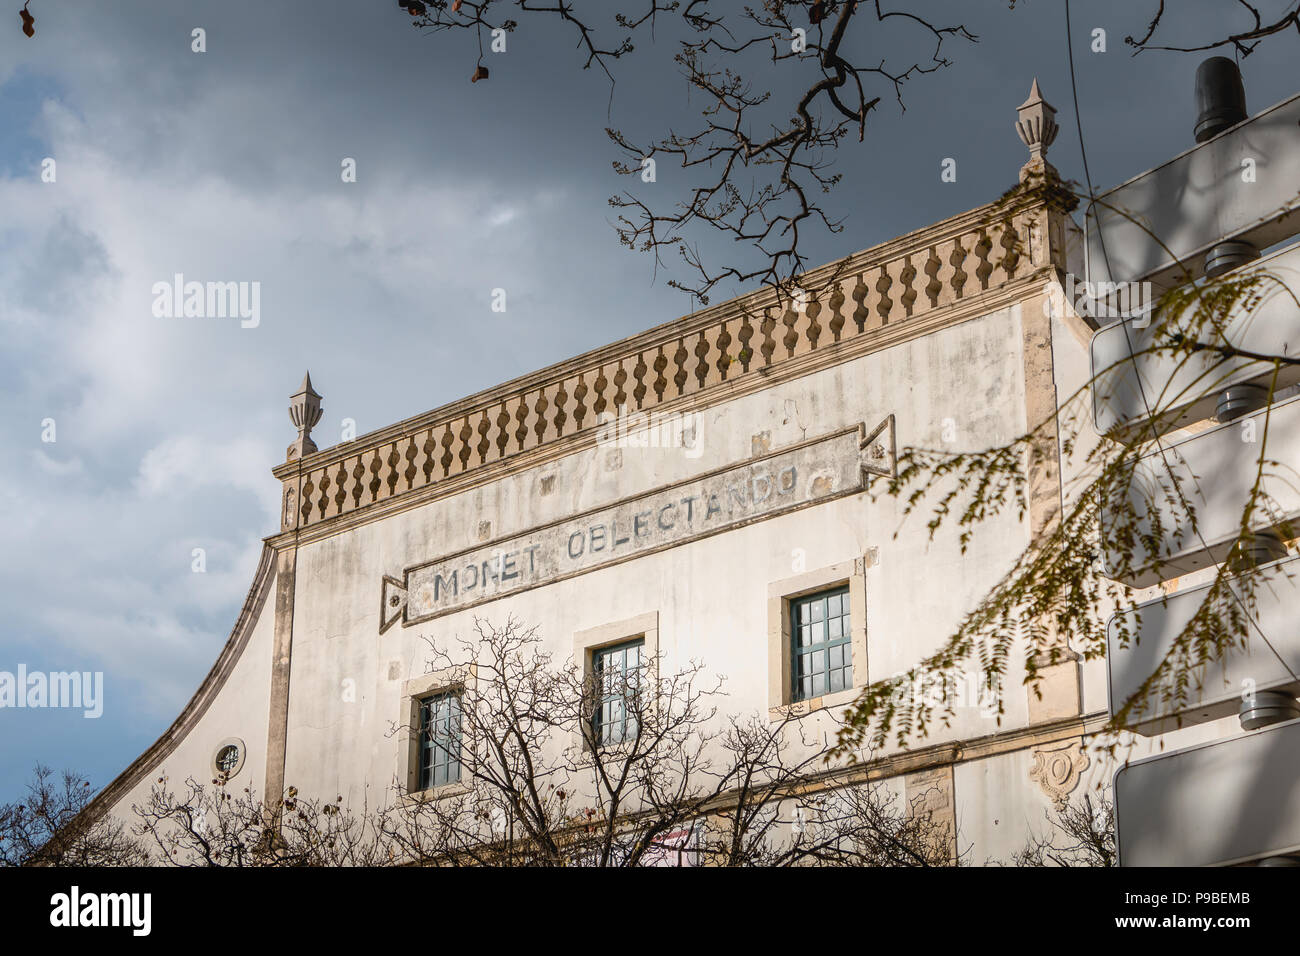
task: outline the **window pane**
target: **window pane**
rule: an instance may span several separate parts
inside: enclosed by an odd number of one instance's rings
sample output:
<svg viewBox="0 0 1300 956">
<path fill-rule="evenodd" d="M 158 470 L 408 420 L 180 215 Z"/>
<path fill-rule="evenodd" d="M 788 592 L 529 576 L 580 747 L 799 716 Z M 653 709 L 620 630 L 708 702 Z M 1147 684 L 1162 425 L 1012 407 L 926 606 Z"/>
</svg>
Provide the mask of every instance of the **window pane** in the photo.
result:
<svg viewBox="0 0 1300 956">
<path fill-rule="evenodd" d="M 593 737 L 599 745 L 616 744 L 636 735 L 634 695 L 639 686 L 644 644 L 644 638 L 622 644 L 599 649 L 592 654 L 596 699 L 593 703 L 592 727 Z"/>
<path fill-rule="evenodd" d="M 444 692 L 421 700 L 419 712 L 420 722 L 418 788 L 423 789 L 440 786 L 460 779 L 460 701 L 458 692 Z"/>
<path fill-rule="evenodd" d="M 809 595 L 790 602 L 792 645 L 790 651 L 792 660 L 791 691 L 794 700 L 802 700 L 852 687 L 851 646 L 848 588 L 841 586 L 818 594 Z"/>
</svg>

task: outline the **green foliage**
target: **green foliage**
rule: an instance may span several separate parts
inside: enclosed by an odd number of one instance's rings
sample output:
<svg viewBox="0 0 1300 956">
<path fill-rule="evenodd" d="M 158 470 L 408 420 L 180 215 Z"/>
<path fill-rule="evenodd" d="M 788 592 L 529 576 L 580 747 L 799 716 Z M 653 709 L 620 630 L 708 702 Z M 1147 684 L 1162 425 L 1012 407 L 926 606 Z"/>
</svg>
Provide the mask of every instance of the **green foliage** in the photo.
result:
<svg viewBox="0 0 1300 956">
<path fill-rule="evenodd" d="M 878 748 L 893 739 L 900 745 L 950 723 L 957 705 L 951 694 L 941 701 L 904 693 L 917 679 L 951 679 L 973 662 L 984 690 L 1001 703 L 1011 655 L 1021 649 L 1026 685 L 1037 694 L 1043 668 L 1067 660 L 1101 658 L 1107 651 L 1107 620 L 1113 612 L 1133 611 L 1140 595 L 1118 582 L 1140 570 L 1170 580 L 1169 544 L 1192 545 L 1202 536 L 1193 498 L 1200 477 L 1183 473 L 1163 434 L 1163 410 L 1190 397 L 1215 394 L 1244 367 L 1266 382 L 1269 403 L 1277 396 L 1279 370 L 1300 360 L 1242 350 L 1229 341 L 1228 325 L 1256 312 L 1266 295 L 1286 295 L 1300 310 L 1300 301 L 1278 276 L 1257 267 L 1236 275 L 1184 283 L 1161 297 L 1154 310 L 1154 336 L 1132 356 L 1161 354 L 1197 372 L 1190 392 L 1171 394 L 1167 386 L 1145 396 L 1153 420 L 1134 434 L 1096 436 L 1088 414 L 1093 390 L 1105 395 L 1115 369 L 1103 369 L 1034 428 L 1001 446 L 957 453 L 909 447 L 900 453 L 898 473 L 883 492 L 901 502 L 904 516 L 924 516 L 929 536 L 953 534 L 964 552 L 983 524 L 1005 512 L 1024 520 L 1030 511 L 1032 476 L 1054 466 L 1057 454 L 1068 473 L 1062 506 L 1054 511 L 1008 570 L 937 650 L 905 673 L 871 684 L 850 708 L 830 759 L 844 756 L 865 743 Z M 1208 665 L 1245 646 L 1258 590 L 1269 578 L 1246 558 L 1261 529 L 1280 524 L 1279 507 L 1266 490 L 1270 480 L 1294 483 L 1296 470 L 1268 454 L 1268 414 L 1260 435 L 1242 448 L 1254 457 L 1254 482 L 1241 512 L 1233 559 L 1219 565 L 1196 613 L 1141 688 L 1117 709 L 1104 734 L 1112 753 L 1135 714 L 1157 708 L 1171 712 L 1189 701 Z M 1137 639 L 1125 614 L 1115 617 L 1116 639 L 1123 646 Z M 1103 576 L 1100 557 L 1105 552 L 1116 581 Z M 1295 536 L 1283 525 L 1282 538 Z"/>
</svg>

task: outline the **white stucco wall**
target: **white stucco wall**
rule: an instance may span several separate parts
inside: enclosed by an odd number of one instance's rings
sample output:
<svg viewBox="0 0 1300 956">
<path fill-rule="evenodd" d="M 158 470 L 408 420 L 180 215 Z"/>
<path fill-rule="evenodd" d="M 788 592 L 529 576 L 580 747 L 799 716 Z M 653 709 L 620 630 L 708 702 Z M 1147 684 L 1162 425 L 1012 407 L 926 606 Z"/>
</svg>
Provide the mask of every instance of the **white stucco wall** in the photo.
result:
<svg viewBox="0 0 1300 956">
<path fill-rule="evenodd" d="M 457 635 L 468 636 L 475 614 L 503 624 L 508 614 L 539 627 L 550 651 L 569 656 L 575 632 L 657 610 L 664 666 L 673 670 L 694 657 L 726 678 L 733 712 L 766 712 L 768 704 L 767 584 L 795 575 L 797 548 L 808 571 L 861 557 L 876 548 L 876 561 L 866 572 L 868 674 L 854 674 L 857 685 L 903 670 L 940 645 L 966 612 L 1009 566 L 1027 541 L 1027 528 L 1010 513 L 990 520 L 963 556 L 950 533 L 928 543 L 924 513 L 902 522 L 898 501 L 864 494 L 834 500 L 419 624 L 377 633 L 381 576 L 400 576 L 403 568 L 479 544 L 479 523 L 490 520 L 492 540 L 750 458 L 753 436 L 768 432 L 773 450 L 863 421 L 869 430 L 891 413 L 896 416 L 898 444 L 935 448 L 981 448 L 1007 441 L 1025 429 L 1021 329 L 1010 309 L 706 409 L 701 456 L 691 459 L 680 450 L 623 448 L 619 468 L 609 450 L 595 447 L 548 465 L 303 546 L 299 551 L 285 784 L 329 798 L 340 794 L 351 804 L 383 797 L 402 769 L 405 741 L 388 733 L 403 714 L 402 683 L 426 672 L 426 637 L 447 648 Z M 973 708 L 963 708 L 952 728 L 936 728 L 928 742 L 987 735 L 999 726 Z M 1012 661 L 1003 729 L 1028 719 L 1018 662 Z M 542 477 L 555 477 L 550 494 L 542 494 Z M 956 440 L 943 440 L 947 418 Z"/>
</svg>

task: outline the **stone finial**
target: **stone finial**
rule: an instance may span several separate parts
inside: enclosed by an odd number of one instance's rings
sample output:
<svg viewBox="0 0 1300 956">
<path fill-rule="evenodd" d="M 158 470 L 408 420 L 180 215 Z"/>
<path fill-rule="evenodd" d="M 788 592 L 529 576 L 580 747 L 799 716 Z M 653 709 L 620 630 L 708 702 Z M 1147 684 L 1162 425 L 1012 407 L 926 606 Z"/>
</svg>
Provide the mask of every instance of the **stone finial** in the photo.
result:
<svg viewBox="0 0 1300 956">
<path fill-rule="evenodd" d="M 1037 79 L 1035 77 L 1028 99 L 1018 107 L 1018 118 L 1015 126 L 1019 136 L 1029 149 L 1031 156 L 1025 168 L 1046 165 L 1046 156 L 1048 148 L 1056 138 L 1059 128 L 1055 120 L 1055 109 L 1043 99 Z"/>
<path fill-rule="evenodd" d="M 320 395 L 313 389 L 308 372 L 305 376 L 299 390 L 291 395 L 289 409 L 290 420 L 298 430 L 297 440 L 287 447 L 287 460 L 291 461 L 318 450 L 310 435 L 310 431 L 319 421 L 323 413 Z"/>
</svg>

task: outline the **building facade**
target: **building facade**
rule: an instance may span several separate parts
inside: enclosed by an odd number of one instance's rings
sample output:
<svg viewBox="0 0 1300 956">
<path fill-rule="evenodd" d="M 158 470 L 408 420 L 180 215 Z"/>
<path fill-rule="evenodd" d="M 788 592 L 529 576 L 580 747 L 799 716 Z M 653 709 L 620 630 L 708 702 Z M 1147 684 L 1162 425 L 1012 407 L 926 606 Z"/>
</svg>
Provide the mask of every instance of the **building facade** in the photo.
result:
<svg viewBox="0 0 1300 956">
<path fill-rule="evenodd" d="M 881 492 L 903 446 L 957 451 L 1002 445 L 1040 425 L 1088 378 L 1089 319 L 1046 306 L 1050 290 L 1083 271 L 1073 200 L 1044 158 L 1055 124 L 1035 85 L 1017 126 L 1030 151 L 1018 192 L 816 269 L 800 281 L 812 294 L 792 302 L 767 289 L 701 311 L 331 448 L 317 449 L 310 436 L 322 404 L 308 377 L 291 401 L 298 438 L 273 473 L 282 486 L 281 526 L 269 535 L 245 604 L 217 663 L 171 728 L 101 794 L 92 808 L 127 820 L 158 780 L 206 779 L 219 773 L 269 796 L 286 790 L 373 807 L 396 789 L 429 795 L 454 782 L 455 767 L 424 756 L 399 729 L 455 719 L 453 690 L 430 664 L 429 646 L 449 647 L 480 618 L 536 625 L 549 653 L 587 669 L 627 665 L 627 654 L 656 656 L 669 668 L 691 659 L 726 677 L 727 709 L 776 721 L 793 708 L 812 739 L 833 732 L 836 717 L 868 683 L 902 672 L 936 649 L 1060 511 L 1069 466 L 1058 449 L 1033 471 L 1029 513 L 992 515 L 965 548 L 948 526 L 931 539 L 924 514 L 903 518 L 901 501 Z M 999 720 L 973 681 L 951 724 L 869 755 L 868 773 L 949 824 L 966 862 L 1006 860 L 1067 801 L 1105 790 L 1116 767 L 1088 743 L 1107 718 L 1105 662 L 1070 660 L 1046 669 L 1039 694 L 1024 686 L 1022 661 L 1011 655 Z M 1184 741 L 1213 737 L 1214 723 L 1175 732 Z M 810 621 L 827 623 L 811 652 L 801 637 Z"/>
</svg>

